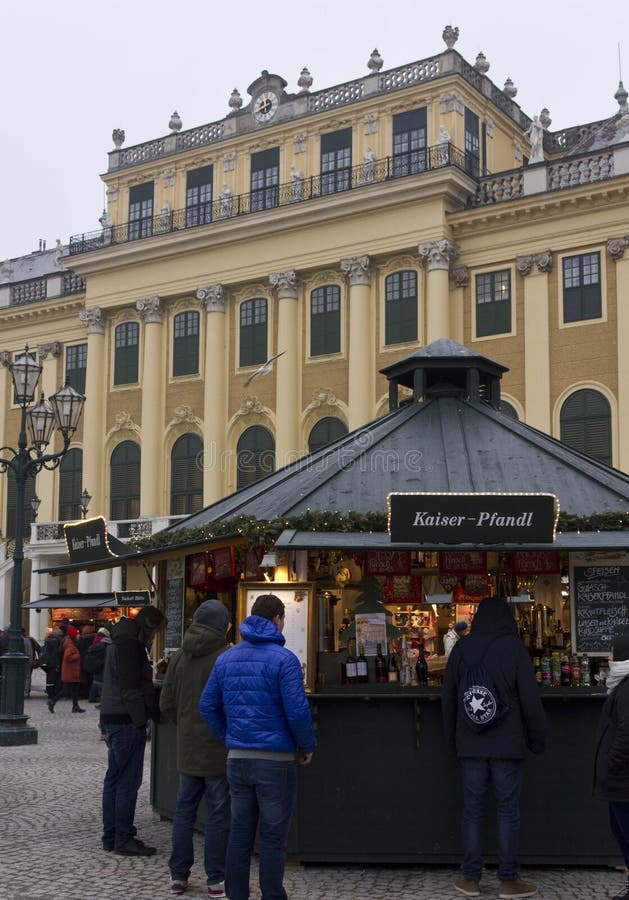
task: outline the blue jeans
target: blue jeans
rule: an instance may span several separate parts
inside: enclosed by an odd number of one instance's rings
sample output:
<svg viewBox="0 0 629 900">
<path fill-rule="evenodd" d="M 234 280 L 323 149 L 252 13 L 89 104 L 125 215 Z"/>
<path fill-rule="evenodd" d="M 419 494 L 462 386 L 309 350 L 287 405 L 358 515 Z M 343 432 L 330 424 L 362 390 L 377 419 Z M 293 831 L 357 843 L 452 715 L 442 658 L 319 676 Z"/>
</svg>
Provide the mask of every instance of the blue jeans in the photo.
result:
<svg viewBox="0 0 629 900">
<path fill-rule="evenodd" d="M 524 759 L 514 759 L 460 758 L 463 785 L 464 803 L 461 830 L 464 857 L 462 868 L 464 878 L 479 881 L 482 873 L 482 842 L 486 803 L 489 786 L 491 781 L 497 809 L 498 843 L 498 879 L 502 881 L 516 880 L 519 872 L 518 855 L 518 844 L 520 821 L 520 798 Z"/>
<path fill-rule="evenodd" d="M 146 726 L 137 726 L 130 724 L 103 724 L 102 728 L 108 749 L 108 768 L 104 779 L 103 796 L 103 844 L 119 849 L 124 846 L 135 833 L 134 822 L 137 795 L 142 782 L 144 757 L 146 741 Z"/>
<path fill-rule="evenodd" d="M 236 759 L 227 761 L 227 775 L 231 797 L 231 823 L 226 862 L 226 893 L 230 900 L 248 900 L 250 864 L 257 827 L 259 823 L 259 878 L 262 900 L 287 900 L 287 894 L 283 886 L 287 837 L 296 800 L 296 763 L 292 761 L 280 761 L 261 759 Z"/>
<path fill-rule="evenodd" d="M 172 880 L 187 881 L 194 861 L 193 838 L 193 831 L 199 805 L 204 794 L 207 808 L 207 819 L 205 830 L 204 863 L 208 886 L 218 884 L 225 880 L 225 862 L 230 819 L 230 803 L 228 782 L 224 776 L 209 776 L 204 778 L 180 773 L 175 815 L 172 830 L 172 852 L 168 863 Z"/>
</svg>

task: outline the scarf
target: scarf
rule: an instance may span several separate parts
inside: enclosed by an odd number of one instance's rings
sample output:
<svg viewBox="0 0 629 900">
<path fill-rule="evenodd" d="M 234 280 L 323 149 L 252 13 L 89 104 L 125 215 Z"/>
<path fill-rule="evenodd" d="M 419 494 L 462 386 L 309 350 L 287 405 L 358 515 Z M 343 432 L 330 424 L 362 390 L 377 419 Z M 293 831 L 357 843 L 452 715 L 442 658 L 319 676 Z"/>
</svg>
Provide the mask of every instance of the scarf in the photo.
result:
<svg viewBox="0 0 629 900">
<path fill-rule="evenodd" d="M 608 694 L 612 693 L 612 692 L 625 677 L 629 675 L 629 659 L 617 661 L 609 660 L 609 674 L 606 681 Z"/>
</svg>

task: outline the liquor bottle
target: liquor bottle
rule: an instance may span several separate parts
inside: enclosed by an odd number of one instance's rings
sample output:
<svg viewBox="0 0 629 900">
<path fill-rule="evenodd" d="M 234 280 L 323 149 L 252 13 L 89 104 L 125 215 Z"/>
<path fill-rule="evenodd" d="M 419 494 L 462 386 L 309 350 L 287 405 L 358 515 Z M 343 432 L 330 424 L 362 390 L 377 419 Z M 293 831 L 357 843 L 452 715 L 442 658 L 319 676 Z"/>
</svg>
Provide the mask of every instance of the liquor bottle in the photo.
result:
<svg viewBox="0 0 629 900">
<path fill-rule="evenodd" d="M 558 651 L 553 651 L 551 655 L 551 684 L 555 687 L 560 686 L 561 682 L 561 658 Z"/>
<path fill-rule="evenodd" d="M 423 686 L 427 686 L 428 682 L 428 667 L 423 648 L 420 648 L 417 662 L 415 667 L 418 685 Z"/>
<path fill-rule="evenodd" d="M 534 667 L 534 671 L 536 682 L 540 685 L 542 684 L 542 680 L 541 661 L 539 656 L 536 656 L 533 661 Z"/>
<path fill-rule="evenodd" d="M 397 684 L 399 681 L 399 671 L 397 657 L 393 642 L 391 642 L 387 665 L 387 682 Z"/>
<path fill-rule="evenodd" d="M 359 651 L 357 661 L 357 679 L 358 683 L 368 683 L 368 667 L 367 660 L 364 654 L 364 646 L 361 642 L 359 645 Z"/>
<path fill-rule="evenodd" d="M 343 642 L 344 633 L 351 621 L 349 615 L 349 609 L 346 608 L 344 611 L 344 615 L 341 624 L 339 628 L 338 633 L 339 642 Z"/>
<path fill-rule="evenodd" d="M 576 654 L 573 654 L 571 662 L 571 683 L 573 687 L 579 687 L 581 683 L 581 669 L 580 665 L 579 658 Z"/>
<path fill-rule="evenodd" d="M 589 657 L 584 653 L 581 659 L 581 685 L 585 687 L 591 687 L 591 673 Z"/>
<path fill-rule="evenodd" d="M 377 645 L 377 652 L 375 660 L 375 679 L 377 683 L 386 683 L 387 679 L 387 664 L 382 652 L 382 646 L 379 642 Z"/>
<path fill-rule="evenodd" d="M 401 642 L 402 645 L 401 650 L 399 670 L 399 676 L 400 684 L 407 686 L 411 684 L 412 680 L 411 668 L 408 654 L 406 636 L 404 635 Z"/>
<path fill-rule="evenodd" d="M 355 640 L 351 638 L 348 644 L 348 653 L 346 661 L 346 683 L 353 684 L 357 682 L 357 660 L 355 646 Z"/>
<path fill-rule="evenodd" d="M 541 661 L 542 681 L 543 685 L 547 686 L 551 684 L 551 674 L 550 659 L 545 651 L 541 657 Z"/>
<path fill-rule="evenodd" d="M 571 685 L 571 672 L 570 659 L 565 651 L 561 658 L 561 686 L 568 687 Z"/>
</svg>

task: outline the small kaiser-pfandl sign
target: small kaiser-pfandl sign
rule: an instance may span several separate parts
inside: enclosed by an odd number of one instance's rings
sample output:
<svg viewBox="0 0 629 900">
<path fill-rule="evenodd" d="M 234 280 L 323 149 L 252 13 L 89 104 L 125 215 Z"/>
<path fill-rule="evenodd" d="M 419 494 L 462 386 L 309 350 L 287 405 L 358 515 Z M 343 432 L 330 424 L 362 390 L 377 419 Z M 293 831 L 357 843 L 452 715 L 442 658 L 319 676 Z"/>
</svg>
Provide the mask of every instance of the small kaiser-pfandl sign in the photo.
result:
<svg viewBox="0 0 629 900">
<path fill-rule="evenodd" d="M 502 544 L 515 543 L 530 544 L 553 543 L 559 508 L 558 498 L 551 494 L 522 494 L 392 493 L 388 496 L 389 518 L 389 533 L 394 543 L 433 544 Z"/>
</svg>

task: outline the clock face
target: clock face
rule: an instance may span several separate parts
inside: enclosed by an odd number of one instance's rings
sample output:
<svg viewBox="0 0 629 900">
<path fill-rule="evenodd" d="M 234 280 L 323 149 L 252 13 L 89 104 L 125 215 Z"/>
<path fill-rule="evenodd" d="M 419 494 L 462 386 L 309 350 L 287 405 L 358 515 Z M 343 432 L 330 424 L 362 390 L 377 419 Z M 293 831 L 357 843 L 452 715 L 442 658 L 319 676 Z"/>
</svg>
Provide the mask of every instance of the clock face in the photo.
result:
<svg viewBox="0 0 629 900">
<path fill-rule="evenodd" d="M 261 123 L 268 122 L 275 114 L 278 108 L 279 100 L 276 94 L 268 90 L 261 93 L 254 101 L 253 113 L 256 120 Z"/>
</svg>

